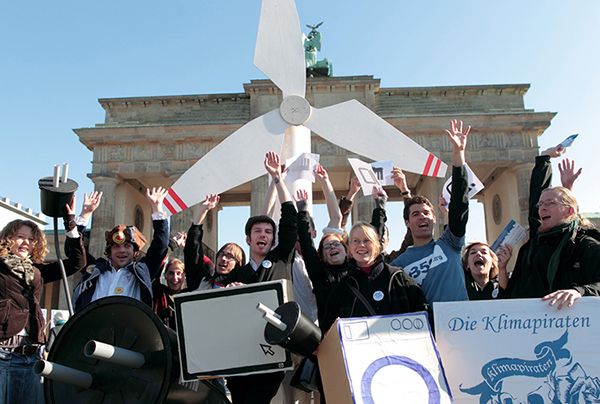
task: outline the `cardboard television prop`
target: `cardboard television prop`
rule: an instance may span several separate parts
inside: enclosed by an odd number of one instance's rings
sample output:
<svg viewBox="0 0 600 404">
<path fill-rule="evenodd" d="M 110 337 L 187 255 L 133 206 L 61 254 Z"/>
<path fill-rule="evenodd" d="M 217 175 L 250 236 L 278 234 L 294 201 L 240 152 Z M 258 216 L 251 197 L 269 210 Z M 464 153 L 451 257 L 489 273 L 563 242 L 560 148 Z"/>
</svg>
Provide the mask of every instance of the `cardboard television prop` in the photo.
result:
<svg viewBox="0 0 600 404">
<path fill-rule="evenodd" d="M 600 307 L 600 297 L 585 297 L 578 300 L 572 307 L 559 310 L 538 299 L 527 299 L 434 303 L 434 316 L 437 341 L 455 403 L 494 403 L 498 402 L 529 403 L 600 403 Z"/>
<path fill-rule="evenodd" d="M 327 333 L 319 348 L 317 356 L 327 404 L 342 404 L 351 403 L 378 404 L 406 402 L 451 403 L 451 397 L 440 359 L 430 329 L 426 312 L 392 315 L 355 318 L 338 319 Z"/>
<path fill-rule="evenodd" d="M 227 376 L 288 370 L 292 368 L 291 354 L 282 348 L 266 342 L 264 336 L 265 320 L 256 308 L 259 302 L 269 307 L 278 307 L 292 298 L 291 284 L 284 280 L 279 280 L 242 286 L 179 294 L 175 296 L 175 304 L 179 351 L 183 379 L 188 382 L 203 376 Z"/>
</svg>

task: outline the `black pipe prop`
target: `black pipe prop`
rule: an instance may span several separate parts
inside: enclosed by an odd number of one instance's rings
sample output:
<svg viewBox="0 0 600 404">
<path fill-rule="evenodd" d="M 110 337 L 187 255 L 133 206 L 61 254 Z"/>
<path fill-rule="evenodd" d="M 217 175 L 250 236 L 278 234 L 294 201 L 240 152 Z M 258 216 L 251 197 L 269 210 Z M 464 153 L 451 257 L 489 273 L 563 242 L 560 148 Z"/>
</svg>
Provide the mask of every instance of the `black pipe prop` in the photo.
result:
<svg viewBox="0 0 600 404">
<path fill-rule="evenodd" d="M 302 314 L 299 306 L 296 302 L 290 301 L 278 307 L 274 312 L 281 317 L 280 320 L 288 326 L 283 331 L 267 322 L 264 333 L 265 341 L 271 344 L 278 345 L 289 351 L 302 356 L 308 356 L 312 355 L 319 345 L 322 337 L 321 331 L 312 321 Z"/>
</svg>

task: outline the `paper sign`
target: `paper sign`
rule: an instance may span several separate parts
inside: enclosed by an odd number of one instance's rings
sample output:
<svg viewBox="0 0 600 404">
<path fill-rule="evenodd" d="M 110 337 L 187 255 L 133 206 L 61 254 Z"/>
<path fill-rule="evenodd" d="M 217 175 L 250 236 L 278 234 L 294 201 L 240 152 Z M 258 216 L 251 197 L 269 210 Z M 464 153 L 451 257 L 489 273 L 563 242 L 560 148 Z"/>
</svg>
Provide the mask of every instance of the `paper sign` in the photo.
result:
<svg viewBox="0 0 600 404">
<path fill-rule="evenodd" d="M 600 403 L 600 339 L 594 336 L 600 335 L 600 297 L 585 297 L 580 299 L 571 307 L 560 310 L 539 299 L 525 299 L 434 303 L 434 312 L 436 339 L 455 403 L 538 403 L 542 404 L 567 403 Z"/>
<path fill-rule="evenodd" d="M 568 137 L 562 142 L 558 145 L 564 148 L 571 146 L 574 141 L 578 136 L 578 134 L 573 134 Z"/>
<path fill-rule="evenodd" d="M 474 173 L 467 164 L 464 164 L 467 172 L 468 190 L 468 199 L 470 199 L 484 188 L 483 183 L 478 179 Z M 452 181 L 451 175 L 445 183 L 443 187 L 442 195 L 446 201 L 446 202 L 450 202 L 451 189 Z"/>
<path fill-rule="evenodd" d="M 511 245 L 509 246 L 514 247 L 519 243 L 527 237 L 527 230 L 518 223 L 512 218 L 500 234 L 496 240 L 491 246 L 491 249 L 495 252 L 504 245 Z"/>
<path fill-rule="evenodd" d="M 319 162 L 320 157 L 318 154 L 308 153 L 304 153 L 286 161 L 286 167 L 287 171 L 285 181 L 290 184 L 299 179 L 303 179 L 309 181 L 314 182 L 314 176 L 313 172 L 316 166 Z"/>
<path fill-rule="evenodd" d="M 347 158 L 350 164 L 361 185 L 363 195 L 367 196 L 372 194 L 373 188 L 375 186 L 381 187 L 381 184 L 378 179 L 370 164 L 367 163 L 355 158 Z"/>
<path fill-rule="evenodd" d="M 371 163 L 371 166 L 378 180 L 383 186 L 387 186 L 394 185 L 394 181 L 392 178 L 393 161 L 389 160 L 384 161 L 379 161 Z"/>
</svg>

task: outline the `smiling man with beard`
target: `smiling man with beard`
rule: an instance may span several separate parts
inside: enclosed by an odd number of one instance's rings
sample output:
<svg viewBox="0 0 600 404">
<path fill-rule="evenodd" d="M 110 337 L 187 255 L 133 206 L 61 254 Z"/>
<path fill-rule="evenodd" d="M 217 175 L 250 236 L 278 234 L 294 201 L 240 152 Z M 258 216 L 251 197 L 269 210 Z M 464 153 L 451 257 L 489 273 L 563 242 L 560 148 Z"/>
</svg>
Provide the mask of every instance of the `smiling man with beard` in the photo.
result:
<svg viewBox="0 0 600 404">
<path fill-rule="evenodd" d="M 404 201 L 404 220 L 413 237 L 414 244 L 392 262 L 392 266 L 400 266 L 422 287 L 428 303 L 444 301 L 457 301 L 468 300 L 461 260 L 461 250 L 465 243 L 465 234 L 468 217 L 467 176 L 465 166 L 465 152 L 470 126 L 463 132 L 463 121 L 451 120 L 451 130 L 446 130 L 453 149 L 452 189 L 449 207 L 448 225 L 438 240 L 434 240 L 434 227 L 436 223 L 436 217 L 433 206 L 429 200 L 422 196 L 415 196 Z"/>
</svg>

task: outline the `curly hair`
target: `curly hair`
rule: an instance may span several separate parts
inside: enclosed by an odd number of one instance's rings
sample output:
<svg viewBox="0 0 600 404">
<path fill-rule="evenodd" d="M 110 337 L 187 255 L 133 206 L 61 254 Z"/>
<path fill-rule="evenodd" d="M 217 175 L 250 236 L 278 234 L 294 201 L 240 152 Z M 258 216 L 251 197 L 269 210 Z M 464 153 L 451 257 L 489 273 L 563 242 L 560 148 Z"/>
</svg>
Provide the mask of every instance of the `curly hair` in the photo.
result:
<svg viewBox="0 0 600 404">
<path fill-rule="evenodd" d="M 10 252 L 10 250 L 14 243 L 14 237 L 22 226 L 26 226 L 31 229 L 34 240 L 32 243 L 30 257 L 33 262 L 38 263 L 43 262 L 47 252 L 47 243 L 45 235 L 35 222 L 29 220 L 17 219 L 8 223 L 0 232 L 0 257 L 6 257 Z"/>
</svg>

